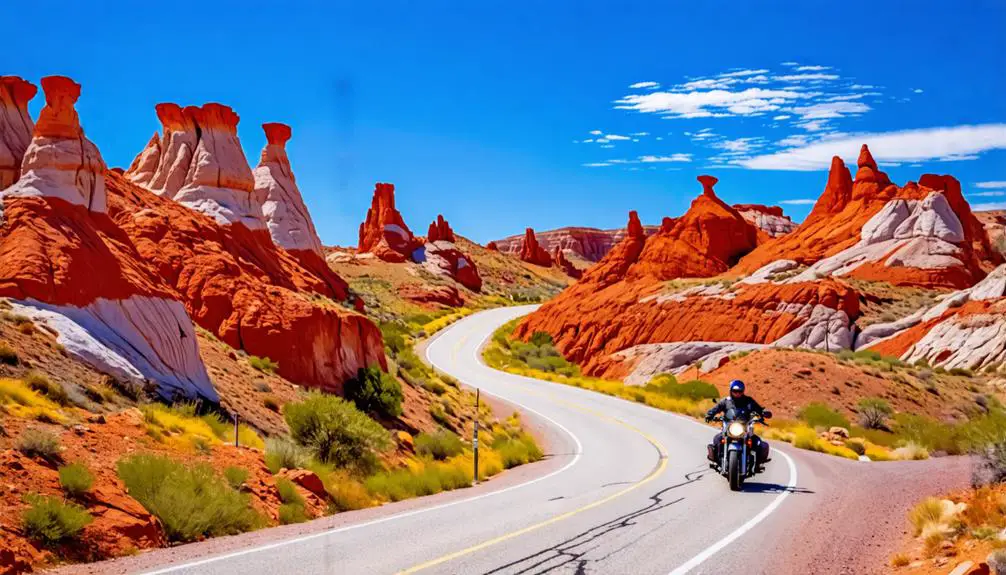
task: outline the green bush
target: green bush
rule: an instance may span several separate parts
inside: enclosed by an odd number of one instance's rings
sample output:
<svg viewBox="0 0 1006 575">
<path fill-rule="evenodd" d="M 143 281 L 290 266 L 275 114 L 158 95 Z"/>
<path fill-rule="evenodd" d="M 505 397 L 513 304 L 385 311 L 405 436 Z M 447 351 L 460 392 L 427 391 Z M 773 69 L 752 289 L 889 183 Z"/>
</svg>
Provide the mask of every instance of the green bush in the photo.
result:
<svg viewBox="0 0 1006 575">
<path fill-rule="evenodd" d="M 32 389 L 48 398 L 57 404 L 65 406 L 69 403 L 69 398 L 67 393 L 61 385 L 54 383 L 43 374 L 32 371 L 24 376 L 23 381 Z"/>
<path fill-rule="evenodd" d="M 265 443 L 265 461 L 267 466 L 271 473 L 276 474 L 282 469 L 296 469 L 305 468 L 308 464 L 310 460 L 310 452 L 303 447 L 292 441 L 282 438 L 268 438 Z"/>
<path fill-rule="evenodd" d="M 249 471 L 243 468 L 235 466 L 229 466 L 224 471 L 224 477 L 230 487 L 236 490 L 240 490 L 247 480 L 249 476 Z"/>
<path fill-rule="evenodd" d="M 437 379 L 422 379 L 422 387 L 427 390 L 439 396 L 445 394 L 447 391 L 447 387 Z"/>
<path fill-rule="evenodd" d="M 528 434 L 522 432 L 514 437 L 501 438 L 493 442 L 491 448 L 500 455 L 504 469 L 509 469 L 513 467 L 540 460 L 544 455 L 533 438 Z"/>
<path fill-rule="evenodd" d="M 249 497 L 230 487 L 226 481 L 217 476 L 211 466 L 204 464 L 189 466 L 164 456 L 141 454 L 120 459 L 117 466 L 119 476 L 126 486 L 130 495 L 161 520 L 168 538 L 174 541 L 191 541 L 204 537 L 241 533 L 260 527 L 264 519 L 251 507 Z"/>
<path fill-rule="evenodd" d="M 394 501 L 432 494 L 470 486 L 472 481 L 470 470 L 470 463 L 466 461 L 457 463 L 435 462 L 414 471 L 410 469 L 399 469 L 379 473 L 367 478 L 365 485 L 368 491 L 376 496 Z"/>
<path fill-rule="evenodd" d="M 358 369 L 357 377 L 346 382 L 344 388 L 345 397 L 354 403 L 358 409 L 364 412 L 384 417 L 392 418 L 400 416 L 402 412 L 401 404 L 404 398 L 400 384 L 392 375 L 385 373 L 378 367 L 368 367 Z"/>
<path fill-rule="evenodd" d="M 59 460 L 61 449 L 60 439 L 54 434 L 45 430 L 34 428 L 27 428 L 20 436 L 17 446 L 18 450 L 31 457 L 39 457 L 50 462 L 55 462 Z"/>
<path fill-rule="evenodd" d="M 93 485 L 94 481 L 94 476 L 87 467 L 82 463 L 77 462 L 60 467 L 58 471 L 60 484 L 65 492 L 72 497 L 79 497 L 89 491 Z"/>
<path fill-rule="evenodd" d="M 429 408 L 429 412 L 434 421 L 440 425 L 446 427 L 452 427 L 451 421 L 444 409 L 443 406 L 438 403 L 432 403 Z"/>
<path fill-rule="evenodd" d="M 353 404 L 338 397 L 315 391 L 308 394 L 303 401 L 285 404 L 284 414 L 293 439 L 313 452 L 315 458 L 324 463 L 329 463 L 342 467 L 356 468 L 364 471 L 376 466 L 375 452 L 386 450 L 392 446 L 389 433 L 376 422 L 357 409 Z"/>
<path fill-rule="evenodd" d="M 276 480 L 276 488 L 281 501 L 286 504 L 295 504 L 304 505 L 304 499 L 301 495 L 292 481 L 284 477 L 281 477 Z"/>
<path fill-rule="evenodd" d="M 27 536 L 49 546 L 74 538 L 94 519 L 82 506 L 69 502 L 64 502 L 59 497 L 30 494 L 24 498 L 30 506 L 24 511 L 22 516 L 23 530 Z"/>
<path fill-rule="evenodd" d="M 431 434 L 422 433 L 415 437 L 415 442 L 416 452 L 421 455 L 428 456 L 441 461 L 460 454 L 464 449 L 464 444 L 458 435 L 448 430 L 440 429 Z"/>
<path fill-rule="evenodd" d="M 846 417 L 829 406 L 823 403 L 817 402 L 812 402 L 805 407 L 798 413 L 798 417 L 804 420 L 809 426 L 817 428 L 818 427 L 828 428 L 833 427 L 841 427 L 849 429 L 850 423 Z"/>
<path fill-rule="evenodd" d="M 307 522 L 308 518 L 303 504 L 293 503 L 283 503 L 278 510 L 278 517 L 281 524 L 286 525 Z"/>
<path fill-rule="evenodd" d="M 683 398 L 695 401 L 701 401 L 707 399 L 719 399 L 719 393 L 715 386 L 700 380 L 693 380 L 679 384 L 674 374 L 661 374 L 652 378 L 646 386 L 646 390 L 656 392 L 674 398 Z"/>
<path fill-rule="evenodd" d="M 256 370 L 265 373 L 277 373 L 280 365 L 267 357 L 261 357 L 250 355 L 248 361 L 251 367 Z"/>
<path fill-rule="evenodd" d="M 948 371 L 951 375 L 960 376 L 971 378 L 974 375 L 972 370 L 964 368 L 952 368 Z"/>
<path fill-rule="evenodd" d="M 542 346 L 549 345 L 551 346 L 554 342 L 552 337 L 549 333 L 542 331 L 535 331 L 532 335 L 529 341 L 532 345 L 540 347 Z"/>
<path fill-rule="evenodd" d="M 12 366 L 16 366 L 19 365 L 20 361 L 19 355 L 5 343 L 0 343 L 0 364 L 4 364 Z"/>
<path fill-rule="evenodd" d="M 887 418 L 894 412 L 887 401 L 881 398 L 871 397 L 860 399 L 857 405 L 862 426 L 869 429 L 885 429 Z"/>
</svg>

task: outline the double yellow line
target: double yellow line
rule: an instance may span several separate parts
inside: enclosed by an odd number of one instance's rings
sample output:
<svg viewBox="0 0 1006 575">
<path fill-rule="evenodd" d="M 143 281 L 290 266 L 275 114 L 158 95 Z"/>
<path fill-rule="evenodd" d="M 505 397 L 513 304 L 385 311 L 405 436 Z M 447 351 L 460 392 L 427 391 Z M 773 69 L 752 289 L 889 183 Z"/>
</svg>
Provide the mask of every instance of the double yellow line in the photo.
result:
<svg viewBox="0 0 1006 575">
<path fill-rule="evenodd" d="M 556 404 L 565 406 L 586 413 L 604 421 L 621 426 L 643 437 L 656 449 L 660 456 L 658 464 L 648 475 L 638 482 L 622 490 L 594 502 L 520 529 L 414 566 L 399 572 L 399 574 L 412 574 L 454 560 L 565 520 L 582 513 L 608 503 L 633 491 L 654 480 L 664 472 L 667 466 L 667 453 L 663 446 L 652 436 L 625 422 L 581 405 L 558 399 L 552 394 L 534 391 L 528 393 L 543 397 Z M 452 356 L 456 357 L 457 350 L 468 339 L 465 335 L 455 346 Z"/>
</svg>

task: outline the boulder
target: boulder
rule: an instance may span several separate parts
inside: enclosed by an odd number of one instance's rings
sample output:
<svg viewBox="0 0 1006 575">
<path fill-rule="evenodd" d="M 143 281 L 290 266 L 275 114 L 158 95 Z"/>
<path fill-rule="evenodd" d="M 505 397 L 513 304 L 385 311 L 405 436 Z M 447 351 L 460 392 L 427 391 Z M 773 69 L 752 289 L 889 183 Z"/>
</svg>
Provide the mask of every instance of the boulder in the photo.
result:
<svg viewBox="0 0 1006 575">
<path fill-rule="evenodd" d="M 497 242 L 493 241 L 491 241 L 486 245 L 486 249 L 490 251 L 500 251 Z"/>
<path fill-rule="evenodd" d="M 37 93 L 36 86 L 16 76 L 0 76 L 0 190 L 4 190 L 20 178 L 23 157 L 32 139 L 34 125 L 27 108 L 28 103 Z"/>
<path fill-rule="evenodd" d="M 287 479 L 323 500 L 327 499 L 328 495 L 323 482 L 319 476 L 311 471 L 303 469 L 285 469 L 280 472 L 279 476 Z"/>
<path fill-rule="evenodd" d="M 543 267 L 551 267 L 552 263 L 552 259 L 547 250 L 539 245 L 533 229 L 527 227 L 519 255 L 520 259 L 526 262 Z"/>
<path fill-rule="evenodd" d="M 464 299 L 456 287 L 447 285 L 427 286 L 409 283 L 399 286 L 396 290 L 397 294 L 404 299 L 423 305 L 436 304 L 451 307 L 459 307 L 464 305 Z"/>
</svg>

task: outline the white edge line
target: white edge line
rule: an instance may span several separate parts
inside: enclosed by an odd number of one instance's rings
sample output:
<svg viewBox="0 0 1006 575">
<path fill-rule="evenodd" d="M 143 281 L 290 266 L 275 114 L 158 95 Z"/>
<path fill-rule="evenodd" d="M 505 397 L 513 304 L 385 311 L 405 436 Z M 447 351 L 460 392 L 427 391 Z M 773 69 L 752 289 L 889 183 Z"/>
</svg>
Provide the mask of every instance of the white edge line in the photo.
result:
<svg viewBox="0 0 1006 575">
<path fill-rule="evenodd" d="M 760 512 L 745 523 L 722 539 L 718 541 L 690 559 L 682 565 L 671 571 L 668 575 L 684 575 L 705 561 L 756 526 L 778 508 L 781 504 L 791 493 L 797 482 L 797 470 L 793 459 L 787 454 L 777 448 L 776 453 L 781 454 L 786 460 L 789 468 L 790 478 L 785 491 L 777 496 L 773 501 Z"/>
<path fill-rule="evenodd" d="M 499 490 L 430 507 L 422 508 L 361 523 L 299 537 L 289 539 L 261 546 L 247 548 L 226 554 L 213 556 L 200 560 L 146 572 L 145 575 L 156 575 L 194 568 L 203 565 L 245 555 L 264 551 L 340 533 L 405 518 L 462 504 L 498 495 L 540 482 L 566 471 L 580 460 L 582 453 L 582 445 L 578 437 L 561 424 L 547 416 L 518 402 L 505 398 L 501 398 L 546 420 L 567 434 L 576 443 L 576 450 L 573 459 L 563 467 L 544 476 Z M 446 328 L 426 346 L 425 355 L 429 361 L 429 350 L 435 340 L 450 328 Z M 488 334 L 479 346 L 487 339 Z"/>
</svg>

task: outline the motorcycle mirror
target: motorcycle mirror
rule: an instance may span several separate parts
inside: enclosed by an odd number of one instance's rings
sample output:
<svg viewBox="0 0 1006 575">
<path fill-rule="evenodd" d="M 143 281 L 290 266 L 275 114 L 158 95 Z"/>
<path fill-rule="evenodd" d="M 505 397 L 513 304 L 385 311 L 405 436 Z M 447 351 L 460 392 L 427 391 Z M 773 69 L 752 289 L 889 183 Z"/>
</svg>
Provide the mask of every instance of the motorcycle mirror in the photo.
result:
<svg viewBox="0 0 1006 575">
<path fill-rule="evenodd" d="M 772 417 L 772 412 L 769 410 L 764 410 L 763 413 L 763 418 L 766 419 L 771 419 Z"/>
</svg>

